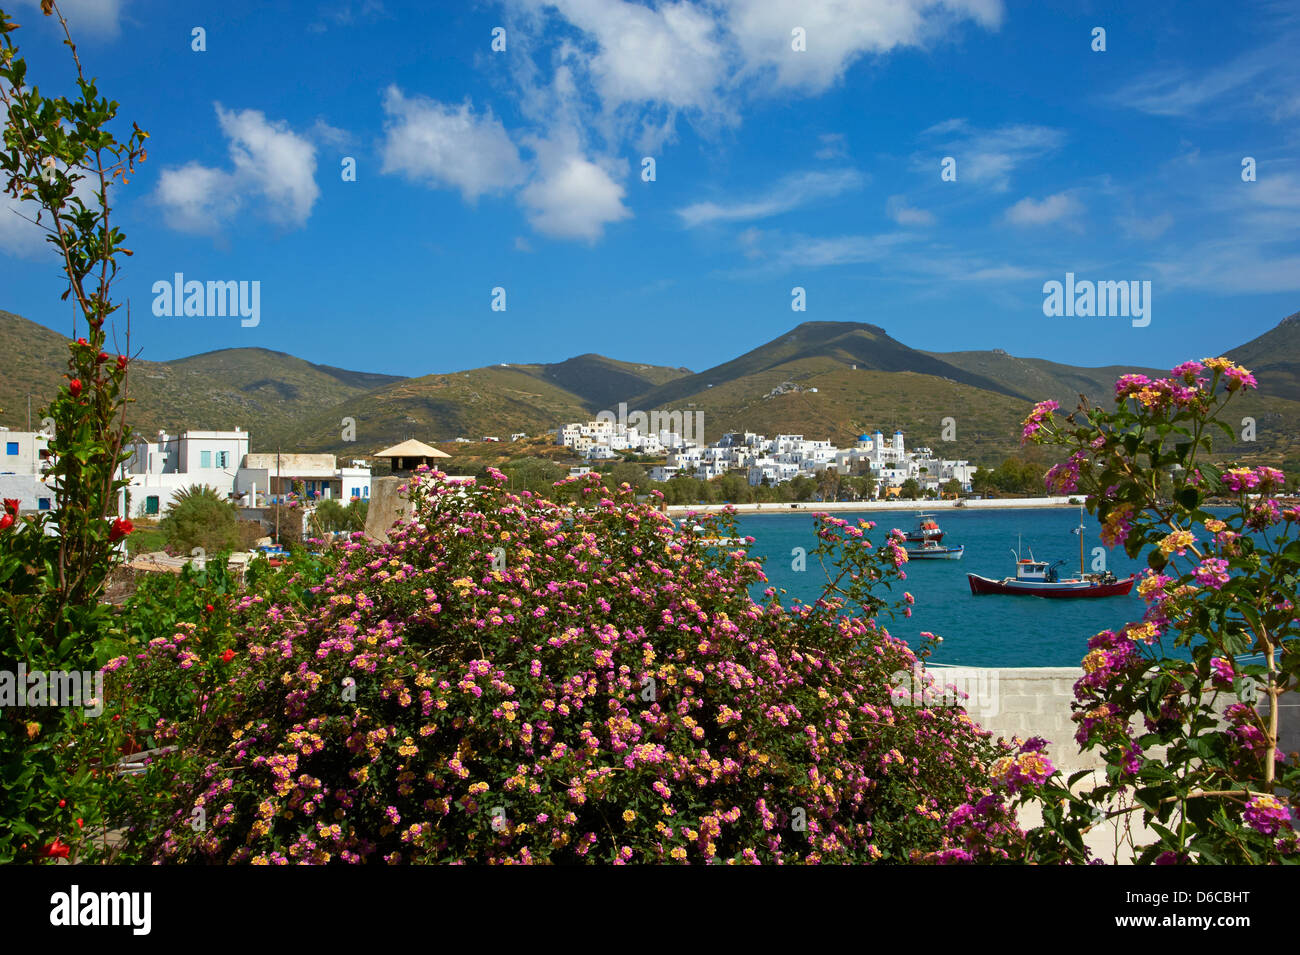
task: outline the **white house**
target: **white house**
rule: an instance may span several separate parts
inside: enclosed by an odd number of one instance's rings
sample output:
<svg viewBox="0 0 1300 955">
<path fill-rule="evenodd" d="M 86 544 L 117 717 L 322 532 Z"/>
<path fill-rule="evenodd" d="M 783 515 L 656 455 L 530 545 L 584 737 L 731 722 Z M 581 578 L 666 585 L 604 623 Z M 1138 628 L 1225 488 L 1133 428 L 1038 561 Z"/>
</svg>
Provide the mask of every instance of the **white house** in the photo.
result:
<svg viewBox="0 0 1300 955">
<path fill-rule="evenodd" d="M 31 511 L 52 510 L 55 491 L 45 480 L 49 465 L 48 436 L 42 432 L 13 431 L 0 427 L 0 498 L 19 500 L 19 511 Z"/>
<path fill-rule="evenodd" d="M 0 475 L 36 475 L 44 473 L 48 459 L 48 436 L 43 432 L 12 431 L 7 428 L 0 428 Z"/>
<path fill-rule="evenodd" d="M 234 431 L 187 431 L 175 436 L 160 431 L 156 441 L 139 439 L 129 446 L 123 470 L 130 483 L 127 492 L 130 500 L 128 517 L 153 516 L 167 512 L 176 494 L 184 489 L 195 486 L 207 486 L 228 500 L 234 497 L 238 468 L 248 452 L 249 434 L 237 427 Z"/>
<path fill-rule="evenodd" d="M 295 482 L 301 482 L 307 498 L 311 500 L 335 499 L 345 502 L 354 497 L 369 499 L 370 471 L 362 462 L 353 461 L 351 467 L 340 468 L 334 455 L 325 453 L 315 454 L 267 452 L 247 454 L 238 472 L 234 493 L 246 506 L 255 507 L 269 495 L 272 502 L 292 492 Z"/>
</svg>

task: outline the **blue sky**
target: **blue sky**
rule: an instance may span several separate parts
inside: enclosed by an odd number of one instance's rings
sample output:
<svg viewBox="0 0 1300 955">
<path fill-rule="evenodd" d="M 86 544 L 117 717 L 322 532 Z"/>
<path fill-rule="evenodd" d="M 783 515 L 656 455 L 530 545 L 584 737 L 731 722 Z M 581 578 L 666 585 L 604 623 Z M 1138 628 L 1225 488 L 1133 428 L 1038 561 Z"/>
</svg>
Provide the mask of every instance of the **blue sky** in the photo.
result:
<svg viewBox="0 0 1300 955">
<path fill-rule="evenodd" d="M 117 289 L 132 301 L 132 342 L 155 361 L 240 345 L 271 348 L 337 367 L 415 375 L 507 362 L 555 361 L 586 352 L 703 370 L 809 320 L 874 322 L 909 346 L 937 351 L 992 348 L 1079 364 L 1163 365 L 1228 350 L 1300 309 L 1300 5 L 1271 2 L 1066 3 L 987 0 L 731 0 L 646 4 L 599 0 L 417 3 L 394 0 L 186 3 L 157 0 L 64 0 L 84 63 L 130 120 L 151 132 L 148 160 L 118 197 L 118 221 L 134 250 Z M 0 200 L 0 307 L 69 332 L 56 259 L 7 199 Z M 230 317 L 154 317 L 152 285 L 180 271 L 187 279 L 260 281 L 260 324 L 251 328 Z M 1077 278 L 1152 282 L 1151 324 L 1110 317 L 1044 317 L 1043 283 Z M 42 90 L 66 89 L 70 63 L 35 0 L 0 0 L 24 27 L 15 35 Z M 807 311 L 791 311 L 792 287 L 806 288 Z M 356 182 L 342 181 L 342 158 L 356 159 Z M 941 180 L 942 158 L 956 159 L 956 181 Z M 655 158 L 655 182 L 642 181 L 642 157 Z M 506 289 L 506 311 L 491 310 L 493 288 Z M 1255 159 L 1256 181 L 1242 181 L 1242 158 Z M 206 51 L 193 51 L 192 28 L 205 29 Z M 495 27 L 505 28 L 505 51 L 491 50 Z M 1096 27 L 1105 31 L 1105 52 L 1092 50 Z"/>
</svg>

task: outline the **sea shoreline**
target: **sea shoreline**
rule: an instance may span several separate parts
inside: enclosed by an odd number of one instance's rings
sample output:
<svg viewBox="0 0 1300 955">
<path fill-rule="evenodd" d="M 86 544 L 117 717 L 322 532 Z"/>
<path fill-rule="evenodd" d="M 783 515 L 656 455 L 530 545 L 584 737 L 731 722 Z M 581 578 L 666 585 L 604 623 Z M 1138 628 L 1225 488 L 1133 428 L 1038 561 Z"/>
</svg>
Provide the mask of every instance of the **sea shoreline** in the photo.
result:
<svg viewBox="0 0 1300 955">
<path fill-rule="evenodd" d="M 963 500 L 958 508 L 958 502 L 950 500 L 905 500 L 838 502 L 772 502 L 757 504 L 752 503 L 729 505 L 723 504 L 671 505 L 664 509 L 669 516 L 678 517 L 689 515 L 717 513 L 729 507 L 739 514 L 794 514 L 824 512 L 888 511 L 911 510 L 915 511 L 1012 509 L 1077 507 L 1067 495 L 1054 497 Z"/>
</svg>

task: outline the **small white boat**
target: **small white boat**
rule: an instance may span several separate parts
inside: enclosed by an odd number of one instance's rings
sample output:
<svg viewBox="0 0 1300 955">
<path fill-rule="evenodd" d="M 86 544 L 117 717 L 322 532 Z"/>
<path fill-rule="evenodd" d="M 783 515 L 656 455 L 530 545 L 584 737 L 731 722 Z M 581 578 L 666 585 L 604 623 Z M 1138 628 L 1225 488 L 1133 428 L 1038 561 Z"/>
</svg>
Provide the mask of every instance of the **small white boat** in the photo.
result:
<svg viewBox="0 0 1300 955">
<path fill-rule="evenodd" d="M 904 548 L 910 560 L 923 559 L 934 559 L 957 560 L 961 559 L 964 553 L 964 545 L 950 546 L 944 546 L 934 539 L 929 539 L 919 543 L 905 542 Z"/>
</svg>

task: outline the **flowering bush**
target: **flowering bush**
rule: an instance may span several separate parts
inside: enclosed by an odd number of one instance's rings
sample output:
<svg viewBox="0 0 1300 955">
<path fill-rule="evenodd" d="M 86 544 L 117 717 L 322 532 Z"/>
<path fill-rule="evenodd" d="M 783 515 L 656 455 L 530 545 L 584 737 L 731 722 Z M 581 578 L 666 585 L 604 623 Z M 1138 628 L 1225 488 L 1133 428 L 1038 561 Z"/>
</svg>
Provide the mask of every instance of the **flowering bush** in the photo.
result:
<svg viewBox="0 0 1300 955">
<path fill-rule="evenodd" d="M 1143 620 L 1094 636 L 1082 664 L 1085 674 L 1076 686 L 1077 743 L 1105 755 L 1107 779 L 1082 806 L 1058 781 L 1048 788 L 1054 802 L 1044 809 L 1048 826 L 1063 829 L 1095 823 L 1101 816 L 1140 811 L 1156 838 L 1137 849 L 1138 861 L 1231 863 L 1300 862 L 1294 799 L 1300 777 L 1300 755 L 1279 750 L 1278 703 L 1284 693 L 1295 701 L 1300 661 L 1294 601 L 1300 569 L 1300 509 L 1278 502 L 1284 475 L 1273 467 L 1225 467 L 1210 460 L 1211 436 L 1217 428 L 1235 437 L 1222 412 L 1238 392 L 1257 386 L 1251 373 L 1222 357 L 1182 363 L 1163 379 L 1126 374 L 1117 383 L 1113 412 L 1086 406 L 1058 421 L 1054 403 L 1039 404 L 1025 422 L 1025 438 L 1063 447 L 1073 453 L 1047 475 L 1049 484 L 1087 492 L 1087 505 L 1103 522 L 1103 541 L 1136 557 L 1146 548 L 1149 567 L 1137 587 L 1148 606 Z M 1230 513 L 1215 513 L 1205 504 L 1210 497 L 1230 499 Z M 1116 809 L 1120 796 L 1134 801 Z"/>
<path fill-rule="evenodd" d="M 817 555 L 840 572 L 819 601 L 784 606 L 772 588 L 755 604 L 747 588 L 764 580 L 760 564 L 714 543 L 735 531 L 731 515 L 701 518 L 705 534 L 683 532 L 625 485 L 612 493 L 593 474 L 563 482 L 578 502 L 572 507 L 503 489 L 504 474 L 481 486 L 459 487 L 436 474 L 415 476 L 408 487 L 417 512 L 380 546 L 355 535 L 328 576 L 299 600 L 273 602 L 253 593 L 234 606 L 238 634 L 228 678 L 209 686 L 199 719 L 181 719 L 163 728 L 181 749 L 155 764 L 151 784 L 173 801 L 160 833 L 134 832 L 154 861 L 289 862 L 817 862 L 922 860 L 948 845 L 943 821 L 958 807 L 988 795 L 987 768 L 1016 751 L 992 744 L 961 709 L 895 705 L 890 679 L 923 657 L 887 634 L 876 618 L 889 606 L 869 589 L 898 582 L 906 556 L 897 536 L 873 549 L 860 526 L 823 516 Z M 185 665 L 194 633 L 182 628 L 121 664 L 114 681 L 187 680 L 203 668 Z"/>
</svg>

